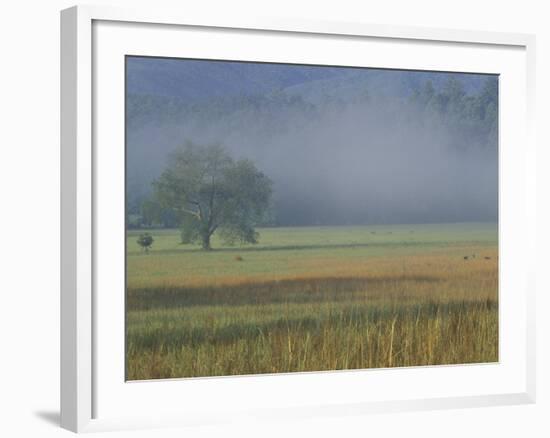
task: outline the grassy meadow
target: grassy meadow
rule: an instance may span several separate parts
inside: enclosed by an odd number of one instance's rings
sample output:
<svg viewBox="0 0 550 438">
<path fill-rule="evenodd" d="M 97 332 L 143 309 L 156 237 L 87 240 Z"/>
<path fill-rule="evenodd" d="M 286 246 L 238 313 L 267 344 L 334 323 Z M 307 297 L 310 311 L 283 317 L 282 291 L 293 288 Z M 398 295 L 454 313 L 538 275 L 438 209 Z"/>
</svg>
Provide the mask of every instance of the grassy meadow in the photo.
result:
<svg viewBox="0 0 550 438">
<path fill-rule="evenodd" d="M 260 244 L 226 247 L 213 236 L 212 251 L 203 251 L 197 246 L 180 244 L 179 230 L 149 230 L 155 240 L 149 254 L 143 253 L 136 241 L 141 231 L 127 231 L 127 380 L 389 367 L 490 362 L 498 361 L 498 245 L 496 224 L 480 223 L 452 224 L 273 228 L 260 229 Z"/>
</svg>

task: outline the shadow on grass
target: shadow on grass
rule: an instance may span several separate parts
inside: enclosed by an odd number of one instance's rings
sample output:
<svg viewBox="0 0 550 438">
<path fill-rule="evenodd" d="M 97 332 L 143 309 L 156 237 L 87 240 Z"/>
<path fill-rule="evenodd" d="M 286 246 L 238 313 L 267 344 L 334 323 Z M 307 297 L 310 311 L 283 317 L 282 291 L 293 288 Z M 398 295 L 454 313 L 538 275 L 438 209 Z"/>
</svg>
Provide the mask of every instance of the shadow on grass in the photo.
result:
<svg viewBox="0 0 550 438">
<path fill-rule="evenodd" d="M 298 251 L 307 250 L 330 249 L 349 249 L 373 247 L 387 247 L 430 246 L 448 246 L 450 242 L 433 242 L 411 241 L 396 241 L 394 242 L 380 242 L 358 243 L 313 244 L 295 245 L 265 246 L 229 246 L 218 248 L 213 248 L 208 251 L 203 251 L 200 247 L 194 246 L 193 247 L 181 245 L 181 248 L 154 250 L 154 254 L 172 254 L 189 253 L 212 254 L 228 252 L 253 252 L 276 251 Z"/>
<path fill-rule="evenodd" d="M 340 302 L 354 300 L 376 299 L 380 297 L 380 286 L 411 283 L 430 283 L 442 281 L 439 277 L 422 275 L 401 275 L 395 276 L 369 278 L 365 277 L 339 277 L 301 278 L 259 282 L 248 281 L 241 284 L 223 285 L 210 285 L 190 287 L 181 286 L 134 289 L 128 289 L 126 297 L 127 310 L 147 310 L 159 308 L 175 308 L 179 307 L 224 305 L 229 306 L 269 304 L 289 302 L 296 303 L 321 302 L 326 301 Z"/>
</svg>

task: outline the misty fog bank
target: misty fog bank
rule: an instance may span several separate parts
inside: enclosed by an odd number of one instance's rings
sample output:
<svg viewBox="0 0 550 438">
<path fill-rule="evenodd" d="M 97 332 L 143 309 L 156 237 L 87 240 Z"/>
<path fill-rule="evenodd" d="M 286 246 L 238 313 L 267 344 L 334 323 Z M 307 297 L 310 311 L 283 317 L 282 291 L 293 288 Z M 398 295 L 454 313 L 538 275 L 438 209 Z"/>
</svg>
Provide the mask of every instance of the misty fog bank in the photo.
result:
<svg viewBox="0 0 550 438">
<path fill-rule="evenodd" d="M 313 102 L 288 90 L 277 90 L 261 95 L 251 95 L 194 105 L 184 109 L 161 105 L 147 108 L 138 121 L 129 126 L 127 140 L 127 185 L 129 209 L 139 208 L 139 202 L 150 194 L 150 182 L 159 176 L 167 163 L 169 153 L 189 139 L 198 144 L 221 143 L 234 158 L 247 158 L 255 162 L 257 167 L 273 180 L 273 213 L 275 225 L 328 225 L 481 221 L 496 221 L 498 213 L 498 153 L 494 138 L 494 127 L 484 126 L 483 119 L 477 124 L 445 114 L 436 107 L 429 107 L 410 96 L 375 96 L 368 90 L 360 88 L 353 99 L 325 98 Z M 311 83 L 305 89 L 311 94 L 315 84 Z M 146 123 L 148 111 L 155 123 Z M 468 96 L 456 102 L 468 102 Z"/>
</svg>

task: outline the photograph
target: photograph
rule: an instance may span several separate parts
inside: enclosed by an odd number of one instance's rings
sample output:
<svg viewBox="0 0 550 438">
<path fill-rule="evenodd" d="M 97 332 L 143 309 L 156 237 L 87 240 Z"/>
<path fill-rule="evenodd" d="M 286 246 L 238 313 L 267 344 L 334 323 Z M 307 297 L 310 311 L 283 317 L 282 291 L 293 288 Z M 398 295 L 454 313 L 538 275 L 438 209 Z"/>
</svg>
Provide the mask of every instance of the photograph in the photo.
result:
<svg viewBox="0 0 550 438">
<path fill-rule="evenodd" d="M 125 374 L 128 381 L 370 369 L 496 363 L 499 359 L 499 76 L 495 74 L 378 68 L 374 66 L 326 65 L 132 56 L 125 56 L 125 237 L 126 258 L 125 323 Z"/>
</svg>

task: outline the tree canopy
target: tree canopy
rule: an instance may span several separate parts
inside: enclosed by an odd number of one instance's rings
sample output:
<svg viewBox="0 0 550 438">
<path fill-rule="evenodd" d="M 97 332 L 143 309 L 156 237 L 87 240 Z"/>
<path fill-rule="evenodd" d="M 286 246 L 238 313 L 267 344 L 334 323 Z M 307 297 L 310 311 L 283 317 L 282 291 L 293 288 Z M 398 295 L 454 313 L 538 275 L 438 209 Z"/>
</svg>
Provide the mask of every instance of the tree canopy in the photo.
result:
<svg viewBox="0 0 550 438">
<path fill-rule="evenodd" d="M 446 125 L 453 140 L 453 146 L 458 150 L 468 145 L 473 148 L 482 149 L 486 148 L 497 149 L 498 145 L 498 79 L 494 76 L 487 76 L 481 88 L 477 94 L 470 95 L 465 92 L 463 83 L 454 78 L 450 78 L 439 91 L 436 91 L 431 81 L 426 81 L 423 87 L 413 92 L 412 101 L 417 104 L 432 118 L 438 118 Z"/>
<path fill-rule="evenodd" d="M 178 219 L 182 230 L 182 242 L 187 243 L 200 242 L 203 249 L 211 249 L 211 237 L 216 231 L 228 243 L 257 243 L 258 235 L 255 227 L 264 221 L 270 206 L 272 187 L 271 180 L 265 175 L 248 159 L 235 160 L 218 144 L 199 146 L 188 141 L 184 146 L 174 152 L 170 158 L 170 164 L 153 184 L 155 196 L 160 205 L 173 211 Z"/>
<path fill-rule="evenodd" d="M 152 245 L 154 241 L 153 237 L 148 233 L 144 233 L 139 236 L 137 243 L 141 246 L 143 250 L 147 253 L 149 252 L 149 249 Z"/>
</svg>

